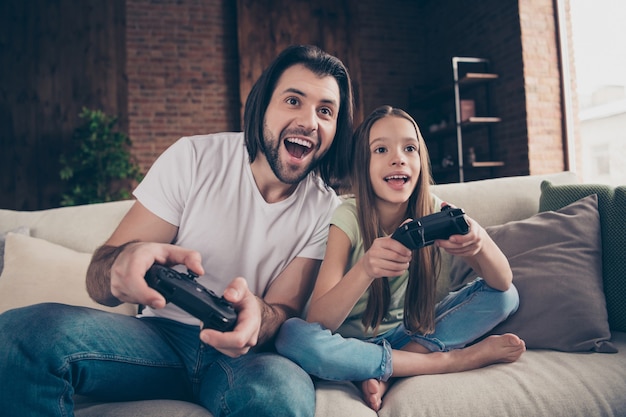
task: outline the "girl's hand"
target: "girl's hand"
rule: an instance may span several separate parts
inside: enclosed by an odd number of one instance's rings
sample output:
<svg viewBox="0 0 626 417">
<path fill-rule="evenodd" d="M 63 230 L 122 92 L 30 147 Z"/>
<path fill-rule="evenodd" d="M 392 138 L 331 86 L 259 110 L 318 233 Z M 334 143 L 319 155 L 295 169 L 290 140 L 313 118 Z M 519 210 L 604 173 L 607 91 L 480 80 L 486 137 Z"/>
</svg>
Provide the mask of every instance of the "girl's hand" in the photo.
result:
<svg viewBox="0 0 626 417">
<path fill-rule="evenodd" d="M 469 232 L 464 235 L 453 235 L 447 240 L 436 240 L 435 244 L 449 253 L 456 256 L 468 257 L 472 257 L 478 254 L 482 249 L 486 232 L 483 227 L 465 214 L 465 218 L 469 225 Z"/>
<path fill-rule="evenodd" d="M 412 257 L 411 251 L 403 245 L 390 237 L 376 238 L 369 249 L 359 261 L 367 275 L 372 279 L 384 277 L 392 277 L 399 276 L 407 270 Z"/>
<path fill-rule="evenodd" d="M 456 256 L 461 256 L 472 268 L 478 275 L 482 277 L 489 286 L 500 291 L 504 291 L 508 289 L 512 282 L 512 272 L 506 257 L 491 238 L 483 227 L 466 215 L 465 217 L 469 225 L 469 233 L 465 235 L 453 235 L 447 240 L 437 240 L 435 244 L 449 253 Z"/>
</svg>

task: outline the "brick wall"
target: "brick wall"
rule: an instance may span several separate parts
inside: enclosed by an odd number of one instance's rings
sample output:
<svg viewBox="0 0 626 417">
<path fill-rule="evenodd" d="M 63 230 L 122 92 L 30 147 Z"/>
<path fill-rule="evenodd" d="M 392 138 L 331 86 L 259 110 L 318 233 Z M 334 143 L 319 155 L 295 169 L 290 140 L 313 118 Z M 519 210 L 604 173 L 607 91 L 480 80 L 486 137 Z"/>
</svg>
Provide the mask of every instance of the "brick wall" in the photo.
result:
<svg viewBox="0 0 626 417">
<path fill-rule="evenodd" d="M 419 65 L 414 66 L 413 86 L 417 98 L 420 91 L 447 85 L 452 86 L 452 67 L 451 60 L 452 56 L 485 58 L 490 60 L 490 71 L 499 74 L 499 78 L 489 84 L 490 115 L 499 116 L 503 121 L 491 128 L 491 156 L 487 148 L 487 140 L 479 144 L 480 159 L 491 158 L 505 162 L 505 167 L 493 169 L 489 174 L 499 176 L 526 175 L 530 173 L 528 143 L 528 126 L 526 116 L 526 96 L 523 48 L 519 12 L 516 2 L 502 2 L 498 0 L 486 0 L 479 2 L 463 2 L 455 0 L 419 1 L 413 28 L 416 33 L 415 51 L 420 57 Z M 424 119 L 422 129 L 428 133 L 428 121 Z M 456 146 L 449 143 L 442 148 Z M 474 133 L 485 136 L 484 131 Z M 552 0 L 537 0 L 544 3 Z M 451 150 L 442 149 L 444 154 Z M 437 151 L 433 145 L 433 152 Z"/>
<path fill-rule="evenodd" d="M 564 159 L 563 128 L 562 124 L 563 116 L 560 99 L 561 93 L 558 50 L 556 40 L 555 9 L 552 1 L 520 1 L 520 19 L 523 49 L 525 89 L 527 106 L 528 148 L 529 172 L 535 174 L 539 174 L 560 171 L 564 169 Z"/>
<path fill-rule="evenodd" d="M 133 141 L 134 155 L 145 172 L 159 154 L 181 136 L 240 129 L 239 115 L 240 109 L 237 53 L 237 31 L 235 2 L 226 0 L 126 0 L 126 19 L 129 135 Z"/>
<path fill-rule="evenodd" d="M 0 175 L 0 208 L 33 209 L 55 207 L 60 200 L 59 154 L 69 146 L 81 107 L 100 108 L 120 118 L 120 127 L 128 132 L 134 144 L 133 152 L 145 172 L 160 153 L 182 135 L 240 129 L 239 61 L 237 0 L 112 0 L 95 4 L 78 0 L 67 0 L 62 2 L 5 0 L 0 15 L 0 39 L 6 40 L 0 54 L 4 77 L 0 77 L 0 144 L 0 166 L 7 175 Z M 360 75 L 361 113 L 366 113 L 382 103 L 410 109 L 418 88 L 451 83 L 451 56 L 475 56 L 489 58 L 500 78 L 492 84 L 494 114 L 503 119 L 494 129 L 493 158 L 507 163 L 490 174 L 497 176 L 524 175 L 559 171 L 568 167 L 564 161 L 564 130 L 554 5 L 563 3 L 568 10 L 569 0 L 542 0 L 465 2 L 461 0 L 395 0 L 387 3 L 376 0 L 344 0 L 346 9 L 356 10 L 349 25 L 355 36 L 348 46 Z M 575 111 L 573 131 L 578 165 L 581 159 L 578 120 Z M 280 25 L 275 29 L 285 36 L 304 30 L 302 25 Z M 573 109 L 577 104 L 573 62 L 570 63 Z M 281 13 L 279 6 L 267 13 Z"/>
<path fill-rule="evenodd" d="M 380 97 L 396 92 L 394 83 L 396 78 L 410 87 L 434 87 L 452 82 L 451 56 L 475 56 L 491 60 L 491 69 L 500 76 L 490 87 L 491 111 L 503 121 L 492 128 L 492 158 L 505 161 L 506 166 L 492 170 L 492 175 L 502 176 L 540 174 L 560 171 L 567 168 L 564 158 L 564 116 L 562 112 L 562 92 L 558 43 L 557 11 L 553 0 L 534 0 L 514 2 L 503 2 L 499 0 L 486 0 L 479 2 L 463 2 L 455 0 L 440 0 L 401 5 L 407 10 L 400 14 L 389 5 L 376 8 L 361 6 L 361 12 L 369 15 L 372 21 L 366 26 L 376 27 L 376 22 L 387 29 L 393 27 L 393 32 L 406 34 L 404 43 L 396 44 L 398 38 L 386 33 L 369 43 L 361 41 L 361 45 L 374 45 L 372 49 L 364 48 L 362 54 L 381 57 L 379 61 L 374 58 L 371 66 L 363 65 L 364 78 L 366 68 L 383 68 L 387 65 L 388 78 L 378 76 L 371 79 L 391 84 L 389 89 L 380 87 L 369 92 L 379 92 Z M 580 147 L 577 124 L 574 119 L 574 142 Z M 403 68 L 410 68 L 413 77 L 405 78 Z M 570 52 L 571 79 L 575 79 L 572 56 Z M 576 95 L 572 94 L 572 108 L 576 107 Z M 569 1 L 564 0 L 565 10 L 569 13 Z M 393 54 L 401 59 L 407 66 L 392 58 Z M 404 96 L 396 96 L 396 102 L 402 103 Z M 375 102 L 377 97 L 368 97 L 369 102 Z M 575 82 L 571 81 L 572 92 L 575 92 Z M 384 10 L 394 13 L 390 19 Z"/>
<path fill-rule="evenodd" d="M 361 91 L 364 115 L 368 114 L 378 106 L 386 104 L 406 109 L 410 107 L 411 89 L 420 77 L 423 69 L 428 67 L 429 63 L 424 51 L 423 40 L 419 24 L 415 24 L 420 20 L 419 10 L 414 0 L 398 0 L 390 2 L 382 2 L 378 0 L 365 0 L 358 3 L 358 33 L 360 49 L 359 54 L 361 61 Z"/>
<path fill-rule="evenodd" d="M 493 70 L 501 75 L 492 87 L 491 104 L 503 121 L 494 128 L 493 159 L 506 161 L 505 167 L 494 170 L 493 175 L 502 176 L 545 173 L 564 170 L 562 117 L 561 113 L 558 54 L 553 0 L 537 0 L 518 2 L 485 1 L 468 3 L 456 0 L 428 1 L 399 0 L 383 4 L 376 0 L 365 0 L 357 2 L 358 38 L 361 73 L 360 91 L 364 115 L 382 103 L 410 109 L 416 87 L 433 86 L 451 83 L 452 74 L 450 60 L 452 56 L 476 56 L 491 59 Z M 240 129 L 240 103 L 238 82 L 237 19 L 236 2 L 225 0 L 127 0 L 127 62 L 129 109 L 129 133 L 134 143 L 134 153 L 145 170 L 167 146 L 183 135 Z"/>
</svg>

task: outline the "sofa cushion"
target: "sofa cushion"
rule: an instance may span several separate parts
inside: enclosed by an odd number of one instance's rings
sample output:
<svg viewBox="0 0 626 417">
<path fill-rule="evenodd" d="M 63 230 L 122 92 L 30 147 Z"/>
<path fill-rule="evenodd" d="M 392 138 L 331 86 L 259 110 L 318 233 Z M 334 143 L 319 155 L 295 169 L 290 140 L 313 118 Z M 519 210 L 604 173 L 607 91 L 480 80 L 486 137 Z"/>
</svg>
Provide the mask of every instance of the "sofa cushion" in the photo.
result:
<svg viewBox="0 0 626 417">
<path fill-rule="evenodd" d="M 16 233 L 26 235 L 30 235 L 30 229 L 25 226 L 20 226 L 16 228 L 4 233 L 0 233 L 0 272 L 1 274 L 4 267 L 4 251 L 7 233 Z"/>
<path fill-rule="evenodd" d="M 608 185 L 588 184 L 555 185 L 548 181 L 544 181 L 541 186 L 542 192 L 540 199 L 540 211 L 556 210 L 579 199 L 592 194 L 598 194 L 602 237 L 603 280 L 610 328 L 614 330 L 626 331 L 626 218 L 623 212 L 626 207 L 626 186 L 621 186 L 614 188 Z"/>
<path fill-rule="evenodd" d="M 525 219 L 533 215 L 537 214 L 539 206 L 538 202 L 541 194 L 540 185 L 543 180 L 548 180 L 554 184 L 564 184 L 577 183 L 578 179 L 575 173 L 567 171 L 547 175 L 523 176 L 498 178 L 460 183 L 439 184 L 432 187 L 431 192 L 443 200 L 464 209 L 466 213 L 484 227 L 497 225 L 512 221 Z"/>
<path fill-rule="evenodd" d="M 212 417 L 211 413 L 203 407 L 189 402 L 174 400 L 152 400 L 102 403 L 90 402 L 81 398 L 76 404 L 75 417 L 126 417 L 147 416 L 158 417 L 156 416 L 179 417 Z"/>
<path fill-rule="evenodd" d="M 539 350 L 530 350 L 524 353 L 518 361 L 508 364 L 497 364 L 470 371 L 451 374 L 425 375 L 399 379 L 385 395 L 379 417 L 409 416 L 414 417 L 448 417 L 452 416 L 475 417 L 495 416 L 502 417 L 542 416 L 559 417 L 626 416 L 626 333 L 615 333 L 615 342 L 620 352 L 616 354 L 576 353 Z"/>
<path fill-rule="evenodd" d="M 615 352 L 615 346 L 611 343 L 604 295 L 602 289 L 602 274 L 599 213 L 597 207 L 597 198 L 594 194 L 555 212 L 540 213 L 528 219 L 486 228 L 488 233 L 508 258 L 513 272 L 513 281 L 520 294 L 520 307 L 514 315 L 493 329 L 492 334 L 514 333 L 524 339 L 528 348 L 545 348 L 566 351 L 582 351 Z M 453 272 L 455 279 L 463 278 L 465 282 L 476 275 L 462 259 L 456 257 L 453 261 Z"/>
<path fill-rule="evenodd" d="M 106 307 L 96 303 L 88 296 L 85 285 L 86 272 L 91 258 L 91 254 L 76 252 L 72 250 L 41 239 L 19 234 L 9 233 L 6 238 L 5 253 L 5 266 L 0 278 L 0 313 L 10 309 L 42 302 L 56 302 L 89 307 L 131 315 L 137 312 L 136 305 L 126 304 L 113 308 Z"/>
<path fill-rule="evenodd" d="M 7 232 L 18 226 L 27 226 L 30 230 L 30 235 L 84 253 L 91 253 L 108 239 L 134 202 L 132 199 L 112 202 L 63 207 L 32 211 L 21 211 L 0 209 L 0 232 Z"/>
<path fill-rule="evenodd" d="M 537 214 L 541 192 L 540 186 L 543 180 L 548 180 L 554 184 L 563 184 L 578 183 L 578 178 L 575 173 L 567 171 L 557 173 L 541 175 L 508 177 L 458 183 L 440 184 L 432 186 L 431 192 L 439 198 L 465 210 L 468 215 L 484 227 L 498 225 L 511 221 L 522 220 Z M 450 290 L 450 265 L 453 259 L 446 252 L 442 252 L 442 267 L 437 282 L 437 300 L 442 299 Z"/>
</svg>

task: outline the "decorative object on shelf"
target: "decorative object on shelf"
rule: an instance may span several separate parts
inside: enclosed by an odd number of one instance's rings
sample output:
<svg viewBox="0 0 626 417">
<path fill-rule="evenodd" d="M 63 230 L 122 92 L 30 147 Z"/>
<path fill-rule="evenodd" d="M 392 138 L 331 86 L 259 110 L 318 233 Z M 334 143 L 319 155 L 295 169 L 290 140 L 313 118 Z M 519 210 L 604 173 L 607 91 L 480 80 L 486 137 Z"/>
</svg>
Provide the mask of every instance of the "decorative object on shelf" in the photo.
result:
<svg viewBox="0 0 626 417">
<path fill-rule="evenodd" d="M 475 117 L 475 101 L 470 99 L 467 99 L 463 100 L 463 98 L 460 102 L 461 122 L 468 121 L 472 118 Z"/>
<path fill-rule="evenodd" d="M 472 164 L 476 163 L 476 156 L 474 147 L 469 147 L 468 149 L 467 160 L 468 164 L 472 165 Z"/>
<path fill-rule="evenodd" d="M 454 166 L 454 160 L 452 156 L 453 155 L 447 155 L 442 159 L 441 163 L 441 167 L 445 169 L 445 168 L 449 168 Z"/>
</svg>

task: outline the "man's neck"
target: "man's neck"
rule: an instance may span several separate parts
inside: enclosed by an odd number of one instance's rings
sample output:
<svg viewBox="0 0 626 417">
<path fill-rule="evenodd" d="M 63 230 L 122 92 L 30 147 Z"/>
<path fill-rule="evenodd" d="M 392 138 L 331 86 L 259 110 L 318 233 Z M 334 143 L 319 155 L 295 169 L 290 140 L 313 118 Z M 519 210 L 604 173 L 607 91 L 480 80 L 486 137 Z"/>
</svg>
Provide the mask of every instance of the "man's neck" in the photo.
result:
<svg viewBox="0 0 626 417">
<path fill-rule="evenodd" d="M 294 192 L 298 185 L 299 184 L 285 184 L 276 177 L 264 156 L 264 155 L 259 154 L 251 165 L 251 170 L 257 187 L 264 200 L 268 203 L 276 203 L 286 199 Z"/>
</svg>

